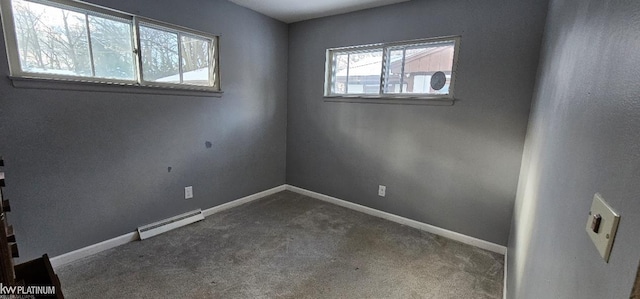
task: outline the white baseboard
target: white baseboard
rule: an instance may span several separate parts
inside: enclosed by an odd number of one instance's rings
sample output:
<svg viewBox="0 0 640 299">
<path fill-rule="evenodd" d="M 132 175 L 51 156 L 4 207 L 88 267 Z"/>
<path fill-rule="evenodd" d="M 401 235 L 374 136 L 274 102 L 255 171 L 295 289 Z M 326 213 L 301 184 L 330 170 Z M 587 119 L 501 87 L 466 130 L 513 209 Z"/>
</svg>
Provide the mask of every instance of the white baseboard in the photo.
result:
<svg viewBox="0 0 640 299">
<path fill-rule="evenodd" d="M 460 242 L 490 251 L 504 255 L 507 247 L 486 241 L 448 230 L 424 223 L 399 216 L 357 204 L 319 193 L 289 185 L 285 185 L 287 190 L 337 205 L 391 221 L 418 229 Z"/>
<path fill-rule="evenodd" d="M 49 260 L 54 268 L 62 266 L 85 257 L 125 244 L 139 240 L 139 235 L 137 231 L 135 231 L 105 241 L 82 248 L 60 255 L 54 257 Z M 283 185 L 251 195 L 223 204 L 202 211 L 204 216 L 205 217 L 241 205 L 272 194 L 286 190 L 286 185 Z"/>
<path fill-rule="evenodd" d="M 219 212 L 248 203 L 266 196 L 287 190 L 301 194 L 340 206 L 385 219 L 438 235 L 467 244 L 504 255 L 506 261 L 506 247 L 493 243 L 427 224 L 392 214 L 322 194 L 297 187 L 289 185 L 283 185 L 251 195 L 223 204 L 204 210 L 203 215 L 207 217 Z M 55 268 L 94 254 L 122 245 L 139 240 L 138 232 L 134 231 L 105 241 L 82 248 L 51 258 L 51 264 Z M 506 293 L 506 262 L 505 264 L 505 295 Z"/>
<path fill-rule="evenodd" d="M 508 250 L 505 249 L 504 260 L 504 273 L 503 292 L 503 299 L 507 299 L 507 280 L 508 268 L 507 270 L 508 264 Z"/>
<path fill-rule="evenodd" d="M 137 231 L 126 234 L 98 243 L 54 257 L 50 259 L 51 264 L 53 268 L 59 267 L 74 261 L 118 246 L 138 240 L 139 240 L 139 236 Z"/>
<path fill-rule="evenodd" d="M 213 214 L 235 207 L 239 206 L 266 196 L 274 194 L 286 190 L 286 185 L 282 185 L 277 187 L 276 187 L 251 195 L 220 205 L 204 210 L 203 211 L 203 216 L 207 217 Z"/>
</svg>

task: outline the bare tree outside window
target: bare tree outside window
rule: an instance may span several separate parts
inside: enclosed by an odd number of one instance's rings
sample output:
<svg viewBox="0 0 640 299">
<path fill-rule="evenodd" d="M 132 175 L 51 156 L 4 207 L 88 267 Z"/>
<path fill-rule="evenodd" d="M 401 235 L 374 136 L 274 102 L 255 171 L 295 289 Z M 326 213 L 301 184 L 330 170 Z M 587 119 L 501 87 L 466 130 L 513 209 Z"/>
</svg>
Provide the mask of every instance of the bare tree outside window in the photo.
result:
<svg viewBox="0 0 640 299">
<path fill-rule="evenodd" d="M 95 76 L 100 77 L 122 79 L 135 79 L 135 63 L 132 42 L 132 27 L 130 22 L 93 16 L 88 16 L 88 21 L 91 34 L 91 41 L 93 57 L 95 68 Z"/>
<path fill-rule="evenodd" d="M 190 89 L 202 87 L 212 91 L 220 91 L 216 52 L 218 37 L 169 24 L 103 8 L 80 2 L 62 0 L 54 2 L 43 0 L 13 0 L 2 2 L 2 9 L 10 12 L 4 21 L 7 46 L 12 74 L 22 77 L 84 81 L 111 83 L 183 88 L 179 85 L 191 85 Z"/>
<path fill-rule="evenodd" d="M 180 83 L 179 71 L 178 36 L 177 34 L 141 25 L 140 28 L 141 53 L 143 58 L 142 63 L 143 77 L 145 81 L 155 81 L 167 77 L 172 77 L 172 80 L 159 80 L 165 82 Z"/>
<path fill-rule="evenodd" d="M 90 60 L 85 15 L 67 10 L 25 1 L 15 0 L 13 6 L 21 65 L 25 71 L 47 73 L 53 73 L 84 76 L 91 75 L 91 64 Z"/>
<path fill-rule="evenodd" d="M 198 85 L 208 85 L 210 78 L 209 66 L 210 52 L 209 54 L 210 45 L 208 41 L 192 37 L 183 36 L 181 37 L 182 49 L 183 79 L 183 83 Z"/>
</svg>

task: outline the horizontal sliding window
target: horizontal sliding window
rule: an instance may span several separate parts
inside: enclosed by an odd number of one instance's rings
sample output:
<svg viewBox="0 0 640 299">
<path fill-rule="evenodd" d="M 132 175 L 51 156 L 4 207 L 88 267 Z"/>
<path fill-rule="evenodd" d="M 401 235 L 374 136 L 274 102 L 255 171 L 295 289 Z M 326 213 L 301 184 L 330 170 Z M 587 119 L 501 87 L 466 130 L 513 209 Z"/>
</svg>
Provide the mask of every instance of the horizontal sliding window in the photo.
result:
<svg viewBox="0 0 640 299">
<path fill-rule="evenodd" d="M 142 24 L 139 26 L 140 38 L 140 47 L 142 59 L 142 76 L 145 81 L 154 82 L 181 83 L 180 77 L 179 56 L 179 51 L 178 34 L 148 27 Z"/>
<path fill-rule="evenodd" d="M 220 91 L 217 64 L 218 37 L 188 29 L 80 2 L 65 0 L 1 0 L 5 37 L 12 76 L 45 79 L 118 84 Z"/>
<path fill-rule="evenodd" d="M 327 50 L 325 89 L 325 97 L 364 97 L 413 98 L 453 98 L 453 85 L 455 77 L 456 49 L 459 37 L 451 37 L 392 43 L 369 45 L 331 49 Z"/>
<path fill-rule="evenodd" d="M 212 68 L 210 63 L 211 57 L 212 41 L 204 38 L 160 27 L 149 25 L 144 23 L 140 23 L 140 32 L 142 67 L 142 76 L 144 81 L 202 86 L 208 86 L 212 80 Z"/>
<path fill-rule="evenodd" d="M 126 80 L 135 80 L 135 71 L 136 67 L 132 41 L 132 29 L 131 22 L 126 20 L 93 16 L 89 16 L 88 21 L 91 43 L 94 72 L 94 76 L 98 77 L 119 79 Z"/>
<path fill-rule="evenodd" d="M 383 57 L 383 51 L 377 49 L 358 52 L 347 52 L 335 55 L 336 67 L 336 71 L 334 77 L 334 85 L 333 92 L 343 94 L 378 94 L 380 86 L 381 72 Z"/>
</svg>

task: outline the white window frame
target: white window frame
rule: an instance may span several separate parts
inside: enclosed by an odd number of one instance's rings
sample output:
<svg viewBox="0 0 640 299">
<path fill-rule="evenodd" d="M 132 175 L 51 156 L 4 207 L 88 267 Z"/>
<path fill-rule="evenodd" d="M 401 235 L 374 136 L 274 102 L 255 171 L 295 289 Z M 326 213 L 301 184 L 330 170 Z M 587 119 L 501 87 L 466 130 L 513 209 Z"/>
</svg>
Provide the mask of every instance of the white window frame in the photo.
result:
<svg viewBox="0 0 640 299">
<path fill-rule="evenodd" d="M 326 50 L 325 78 L 324 97 L 328 100 L 334 100 L 345 99 L 350 102 L 353 99 L 362 99 L 367 103 L 366 99 L 395 101 L 400 100 L 440 100 L 453 101 L 456 78 L 456 73 L 460 40 L 461 36 L 444 36 L 446 37 L 429 38 L 395 42 L 374 44 L 355 46 L 332 48 Z M 385 83 L 387 80 L 389 51 L 398 49 L 415 47 L 421 45 L 436 44 L 446 42 L 454 42 L 454 51 L 453 64 L 450 77 L 449 90 L 447 94 L 427 94 L 405 93 L 397 93 L 385 92 Z M 376 94 L 368 93 L 351 94 L 333 93 L 332 90 L 336 63 L 335 58 L 338 55 L 367 52 L 374 50 L 382 50 L 382 63 L 380 80 L 379 85 L 379 92 Z"/>
<path fill-rule="evenodd" d="M 96 5 L 73 0 L 24 0 L 31 2 L 60 8 L 85 14 L 131 22 L 131 33 L 134 61 L 134 80 L 128 80 L 98 77 L 92 76 L 80 76 L 23 71 L 20 61 L 12 5 L 12 0 L 0 0 L 0 4 L 10 75 L 14 82 L 32 79 L 48 81 L 62 81 L 66 82 L 116 85 L 200 91 L 218 93 L 222 93 L 220 82 L 219 57 L 219 36 L 188 28 L 135 15 Z M 178 38 L 179 75 L 182 77 L 182 49 L 181 36 L 188 36 L 209 41 L 209 79 L 211 86 L 197 85 L 185 83 L 175 83 L 146 81 L 143 77 L 142 60 L 140 48 L 139 27 L 141 23 L 153 28 L 177 34 Z M 93 57 L 91 57 L 92 71 L 93 69 Z"/>
</svg>

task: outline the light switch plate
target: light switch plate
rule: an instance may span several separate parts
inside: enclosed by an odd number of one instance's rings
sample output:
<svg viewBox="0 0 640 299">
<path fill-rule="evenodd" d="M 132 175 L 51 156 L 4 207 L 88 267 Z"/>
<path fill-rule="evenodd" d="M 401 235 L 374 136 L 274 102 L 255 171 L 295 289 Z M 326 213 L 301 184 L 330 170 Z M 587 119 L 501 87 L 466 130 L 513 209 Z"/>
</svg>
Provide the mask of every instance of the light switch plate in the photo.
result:
<svg viewBox="0 0 640 299">
<path fill-rule="evenodd" d="M 586 227 L 587 232 L 603 259 L 608 262 L 611 250 L 616 233 L 620 218 L 619 214 L 614 211 L 604 200 L 600 194 L 596 193 L 594 196 Z M 595 233 L 592 227 L 594 216 L 598 215 L 602 216 L 601 217 L 598 231 Z"/>
</svg>

